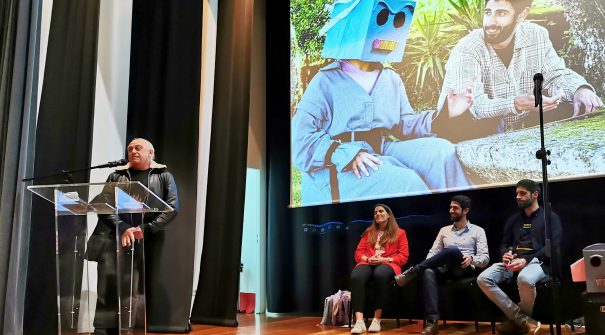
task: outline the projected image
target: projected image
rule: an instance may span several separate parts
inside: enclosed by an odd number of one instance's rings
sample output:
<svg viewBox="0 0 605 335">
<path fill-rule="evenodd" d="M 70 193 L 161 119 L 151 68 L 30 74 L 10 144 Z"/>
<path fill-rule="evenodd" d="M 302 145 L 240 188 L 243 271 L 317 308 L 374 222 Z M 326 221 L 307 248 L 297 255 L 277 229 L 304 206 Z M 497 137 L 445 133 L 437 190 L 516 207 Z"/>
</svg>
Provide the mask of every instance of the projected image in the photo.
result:
<svg viewBox="0 0 605 335">
<path fill-rule="evenodd" d="M 605 29 L 601 24 L 605 11 L 605 5 L 599 0 L 564 1 L 558 0 L 439 0 L 429 1 L 397 0 L 291 0 L 291 203 L 292 207 L 422 194 L 510 184 L 522 178 L 541 179 L 541 163 L 534 155 L 540 146 L 539 113 L 535 106 L 534 75 L 540 72 L 544 77 L 542 94 L 545 123 L 546 147 L 551 151 L 549 177 L 554 180 L 604 175 L 605 169 L 605 119 L 601 97 L 605 91 Z"/>
</svg>

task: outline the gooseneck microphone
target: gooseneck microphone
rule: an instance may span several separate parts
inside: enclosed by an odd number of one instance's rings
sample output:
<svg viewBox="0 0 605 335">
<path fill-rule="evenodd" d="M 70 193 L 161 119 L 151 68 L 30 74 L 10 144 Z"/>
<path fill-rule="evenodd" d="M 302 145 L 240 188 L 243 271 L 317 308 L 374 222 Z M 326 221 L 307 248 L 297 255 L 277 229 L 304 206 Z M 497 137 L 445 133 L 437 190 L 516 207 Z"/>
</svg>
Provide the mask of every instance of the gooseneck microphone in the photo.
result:
<svg viewBox="0 0 605 335">
<path fill-rule="evenodd" d="M 533 93 L 535 97 L 535 107 L 538 107 L 542 99 L 542 93 L 543 75 L 540 73 L 536 73 L 533 78 L 534 82 L 534 89 Z"/>
<path fill-rule="evenodd" d="M 113 167 L 124 165 L 128 163 L 128 159 L 119 159 L 121 160 L 111 161 L 107 163 L 95 166 L 78 169 L 70 170 L 63 170 L 62 172 L 44 176 L 39 176 L 21 179 L 25 182 L 52 177 L 63 176 L 66 183 L 71 183 L 72 177 L 72 173 L 87 171 L 95 169 Z"/>
<path fill-rule="evenodd" d="M 107 167 L 114 167 L 124 165 L 128 163 L 128 160 L 123 158 L 122 159 L 114 161 L 111 161 L 104 165 L 107 165 Z"/>
</svg>

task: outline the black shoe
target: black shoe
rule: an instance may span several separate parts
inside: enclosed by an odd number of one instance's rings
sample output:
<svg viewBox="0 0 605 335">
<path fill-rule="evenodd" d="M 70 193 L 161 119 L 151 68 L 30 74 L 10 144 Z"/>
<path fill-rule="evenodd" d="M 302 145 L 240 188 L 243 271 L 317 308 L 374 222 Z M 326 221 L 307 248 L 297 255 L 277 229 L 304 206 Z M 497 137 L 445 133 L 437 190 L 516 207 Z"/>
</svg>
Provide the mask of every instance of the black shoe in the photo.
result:
<svg viewBox="0 0 605 335">
<path fill-rule="evenodd" d="M 438 320 L 427 320 L 426 325 L 426 326 L 420 334 L 423 335 L 434 335 L 438 334 L 439 330 L 438 329 Z"/>
<path fill-rule="evenodd" d="M 415 272 L 414 267 L 411 267 L 402 273 L 402 274 L 395 276 L 395 281 L 397 285 L 401 287 L 405 285 L 414 279 L 417 275 L 416 270 Z"/>
<path fill-rule="evenodd" d="M 496 326 L 496 330 L 498 334 L 507 335 L 515 335 L 524 334 L 524 328 L 518 325 L 511 320 L 507 320 Z"/>
</svg>

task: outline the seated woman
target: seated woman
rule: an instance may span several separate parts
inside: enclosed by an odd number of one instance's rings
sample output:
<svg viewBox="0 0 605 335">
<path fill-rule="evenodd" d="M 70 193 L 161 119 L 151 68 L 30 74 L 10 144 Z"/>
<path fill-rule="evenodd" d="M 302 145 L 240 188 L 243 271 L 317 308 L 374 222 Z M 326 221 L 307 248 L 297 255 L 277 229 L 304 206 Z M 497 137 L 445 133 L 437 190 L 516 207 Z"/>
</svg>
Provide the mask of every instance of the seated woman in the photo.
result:
<svg viewBox="0 0 605 335">
<path fill-rule="evenodd" d="M 356 321 L 350 333 L 359 334 L 366 331 L 363 314 L 366 297 L 366 286 L 372 280 L 376 288 L 374 317 L 368 331 L 373 332 L 381 332 L 380 324 L 383 305 L 387 295 L 387 290 L 393 276 L 401 273 L 401 267 L 408 261 L 408 244 L 405 231 L 400 229 L 390 208 L 382 204 L 377 204 L 374 209 L 374 219 L 372 223 L 363 234 L 354 255 L 357 264 L 351 274 L 351 287 L 352 305 Z"/>
</svg>

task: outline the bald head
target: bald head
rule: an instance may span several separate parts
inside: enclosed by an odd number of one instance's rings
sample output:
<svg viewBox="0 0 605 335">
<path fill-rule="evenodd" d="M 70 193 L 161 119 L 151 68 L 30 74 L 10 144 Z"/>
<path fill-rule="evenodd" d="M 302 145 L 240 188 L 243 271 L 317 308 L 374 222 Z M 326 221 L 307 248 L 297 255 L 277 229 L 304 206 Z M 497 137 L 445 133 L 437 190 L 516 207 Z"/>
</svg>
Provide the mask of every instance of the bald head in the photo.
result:
<svg viewBox="0 0 605 335">
<path fill-rule="evenodd" d="M 145 170 L 149 169 L 155 153 L 153 146 L 148 140 L 141 138 L 134 138 L 130 143 L 127 148 L 128 154 L 128 158 L 131 168 L 138 170 Z"/>
</svg>

